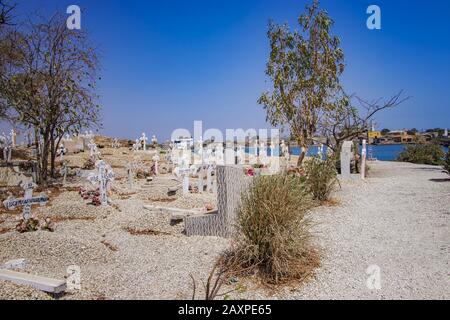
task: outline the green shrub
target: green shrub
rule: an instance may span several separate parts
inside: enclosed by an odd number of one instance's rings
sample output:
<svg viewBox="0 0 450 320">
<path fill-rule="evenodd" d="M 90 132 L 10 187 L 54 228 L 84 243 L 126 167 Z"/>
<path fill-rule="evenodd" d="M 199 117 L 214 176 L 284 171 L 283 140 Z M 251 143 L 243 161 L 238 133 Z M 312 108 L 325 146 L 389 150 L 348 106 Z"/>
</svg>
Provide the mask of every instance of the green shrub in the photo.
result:
<svg viewBox="0 0 450 320">
<path fill-rule="evenodd" d="M 415 163 L 419 164 L 438 165 L 442 165 L 445 154 L 440 145 L 433 143 L 424 143 L 422 144 L 410 145 L 406 147 L 406 149 L 400 153 L 397 159 L 398 161 Z"/>
<path fill-rule="evenodd" d="M 450 175 L 450 147 L 445 158 L 444 164 L 443 166 L 445 171 Z"/>
<path fill-rule="evenodd" d="M 306 215 L 308 210 L 314 205 L 303 179 L 297 176 L 282 174 L 269 176 L 262 176 L 255 178 L 248 192 L 243 194 L 238 216 L 232 256 L 239 261 L 239 270 L 256 271 L 268 283 L 276 284 L 290 280 L 302 278 L 309 274 L 312 268 L 317 265 L 317 259 L 310 248 L 310 242 L 309 223 Z"/>
<path fill-rule="evenodd" d="M 311 193 L 314 199 L 320 201 L 324 201 L 328 200 L 330 195 L 333 190 L 334 186 L 338 183 L 337 177 L 336 162 L 334 158 L 329 158 L 325 160 L 322 160 L 316 157 L 314 157 L 305 162 L 306 182 L 307 188 Z"/>
</svg>

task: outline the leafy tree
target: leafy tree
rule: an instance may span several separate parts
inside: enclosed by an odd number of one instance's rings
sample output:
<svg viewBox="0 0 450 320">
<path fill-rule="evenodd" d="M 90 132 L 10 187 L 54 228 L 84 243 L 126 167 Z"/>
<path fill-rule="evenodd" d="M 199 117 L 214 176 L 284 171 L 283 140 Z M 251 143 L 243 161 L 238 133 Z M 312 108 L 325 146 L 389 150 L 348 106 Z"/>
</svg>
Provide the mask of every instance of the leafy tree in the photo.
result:
<svg viewBox="0 0 450 320">
<path fill-rule="evenodd" d="M 384 129 L 382 129 L 381 134 L 384 136 L 388 134 L 389 132 L 390 134 L 390 130 L 386 128 Z"/>
<path fill-rule="evenodd" d="M 267 113 L 267 120 L 274 126 L 288 126 L 292 135 L 302 149 L 297 166 L 301 165 L 318 127 L 318 123 L 322 114 L 335 108 L 334 96 L 340 89 L 339 77 L 344 70 L 344 54 L 340 46 L 340 39 L 331 34 L 331 30 L 334 23 L 325 10 L 319 9 L 319 2 L 315 0 L 298 19 L 300 30 L 291 31 L 287 25 L 278 25 L 272 22 L 269 23 L 268 37 L 270 41 L 271 52 L 266 72 L 272 83 L 273 89 L 262 94 L 258 102 L 263 106 Z"/>
<path fill-rule="evenodd" d="M 37 147 L 39 142 L 37 137 L 41 137 L 42 143 L 38 153 L 38 158 L 41 180 L 48 180 L 48 163 L 50 162 L 51 175 L 55 176 L 55 160 L 58 146 L 65 133 L 79 132 L 82 127 L 98 124 L 99 120 L 99 106 L 95 103 L 96 99 L 95 89 L 97 80 L 98 62 L 96 51 L 89 43 L 87 33 L 80 30 L 69 30 L 66 26 L 65 18 L 59 15 L 55 15 L 47 21 L 28 22 L 21 34 L 15 33 L 11 35 L 10 41 L 15 44 L 15 51 L 18 58 L 13 62 L 9 62 L 0 79 L 0 96 L 6 101 L 11 110 L 8 117 L 28 128 L 34 128 Z"/>
</svg>

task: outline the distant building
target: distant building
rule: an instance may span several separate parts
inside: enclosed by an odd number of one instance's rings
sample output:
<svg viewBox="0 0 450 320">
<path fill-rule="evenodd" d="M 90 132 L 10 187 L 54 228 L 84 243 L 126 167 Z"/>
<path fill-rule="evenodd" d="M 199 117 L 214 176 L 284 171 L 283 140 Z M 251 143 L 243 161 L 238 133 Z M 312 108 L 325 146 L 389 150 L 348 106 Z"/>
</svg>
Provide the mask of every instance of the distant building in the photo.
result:
<svg viewBox="0 0 450 320">
<path fill-rule="evenodd" d="M 391 131 L 384 136 L 384 137 L 388 142 L 393 143 L 413 143 L 416 137 L 415 135 L 410 135 L 404 130 L 398 130 L 396 131 Z"/>
</svg>

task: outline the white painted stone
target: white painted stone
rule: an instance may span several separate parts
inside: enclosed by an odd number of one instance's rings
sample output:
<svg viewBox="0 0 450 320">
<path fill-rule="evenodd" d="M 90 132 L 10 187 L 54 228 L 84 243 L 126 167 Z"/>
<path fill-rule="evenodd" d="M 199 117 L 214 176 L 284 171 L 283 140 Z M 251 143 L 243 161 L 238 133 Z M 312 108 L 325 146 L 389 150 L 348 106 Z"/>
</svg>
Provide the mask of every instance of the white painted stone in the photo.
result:
<svg viewBox="0 0 450 320">
<path fill-rule="evenodd" d="M 0 270 L 0 279 L 10 281 L 19 284 L 28 285 L 45 292 L 57 294 L 66 291 L 67 288 L 65 280 L 61 280 L 44 277 L 29 274 L 25 273 L 8 270 Z"/>
</svg>

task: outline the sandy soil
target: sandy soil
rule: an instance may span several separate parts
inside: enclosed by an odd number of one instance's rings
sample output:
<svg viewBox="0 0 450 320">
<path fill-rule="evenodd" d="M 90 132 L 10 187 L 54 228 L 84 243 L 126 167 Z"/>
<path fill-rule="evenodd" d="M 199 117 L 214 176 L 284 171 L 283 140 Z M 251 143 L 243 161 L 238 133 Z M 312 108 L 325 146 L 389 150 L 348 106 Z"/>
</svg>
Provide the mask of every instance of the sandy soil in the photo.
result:
<svg viewBox="0 0 450 320">
<path fill-rule="evenodd" d="M 81 291 L 70 292 L 59 299 L 190 299 L 192 292 L 191 273 L 199 283 L 205 280 L 217 255 L 229 246 L 229 240 L 212 237 L 187 237 L 183 235 L 183 224 L 169 225 L 169 215 L 144 209 L 145 204 L 184 208 L 202 208 L 207 204 L 216 204 L 211 194 L 199 194 L 167 196 L 167 187 L 178 184 L 170 174 L 160 176 L 152 182 L 137 180 L 133 189 L 129 191 L 123 166 L 134 155 L 123 148 L 117 152 L 102 151 L 106 161 L 112 165 L 118 177 L 111 195 L 114 207 L 94 207 L 81 198 L 73 188 L 88 184 L 80 178 L 72 176 L 66 189 L 54 190 L 49 195 L 52 201 L 44 208 L 32 208 L 41 217 L 52 217 L 58 224 L 55 232 L 40 231 L 22 234 L 12 230 L 20 217 L 20 212 L 0 212 L 0 264 L 12 259 L 25 258 L 28 262 L 25 272 L 63 279 L 68 266 L 77 264 L 81 269 Z M 232 297 L 237 298 L 326 299 L 353 298 L 361 299 L 418 298 L 450 298 L 449 280 L 450 242 L 450 182 L 437 167 L 397 163 L 371 163 L 370 178 L 366 181 L 346 182 L 335 195 L 341 204 L 336 207 L 321 207 L 311 213 L 317 224 L 314 230 L 318 245 L 323 249 L 324 258 L 315 278 L 308 283 L 270 295 L 265 291 L 250 288 Z M 0 299 L 48 299 L 55 298 L 34 289 L 0 281 Z M 371 265 L 379 265 L 381 273 L 381 290 L 369 290 L 366 286 L 366 268 Z M 88 153 L 69 157 L 72 166 L 81 166 Z M 151 156 L 141 154 L 141 160 L 150 162 Z"/>
</svg>

